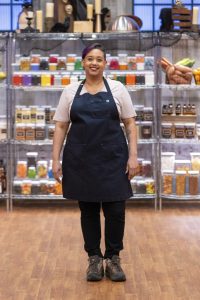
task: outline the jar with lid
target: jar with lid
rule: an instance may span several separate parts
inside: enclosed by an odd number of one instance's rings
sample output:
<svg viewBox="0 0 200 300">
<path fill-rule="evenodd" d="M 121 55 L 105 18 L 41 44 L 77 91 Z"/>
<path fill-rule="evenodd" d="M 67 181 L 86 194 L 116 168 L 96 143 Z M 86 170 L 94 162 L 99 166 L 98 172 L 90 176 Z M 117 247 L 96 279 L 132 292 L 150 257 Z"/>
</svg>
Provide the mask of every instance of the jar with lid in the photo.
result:
<svg viewBox="0 0 200 300">
<path fill-rule="evenodd" d="M 30 115 L 31 117 L 30 112 L 30 107 L 22 107 L 22 111 L 21 109 L 22 113 L 22 122 L 25 123 L 30 123 Z"/>
<path fill-rule="evenodd" d="M 30 69 L 30 57 L 26 56 L 22 56 L 20 59 L 20 70 L 23 71 L 29 71 Z"/>
<path fill-rule="evenodd" d="M 175 158 L 175 152 L 161 152 L 161 168 L 162 172 L 164 170 L 174 170 Z"/>
<path fill-rule="evenodd" d="M 36 116 L 36 123 L 39 124 L 43 124 L 44 126 L 45 122 L 45 108 L 43 107 L 37 107 Z"/>
<path fill-rule="evenodd" d="M 23 122 L 22 117 L 22 108 L 25 106 L 17 105 L 16 104 L 15 113 L 15 123 L 22 123 Z"/>
<path fill-rule="evenodd" d="M 168 106 L 164 104 L 162 107 L 162 113 L 163 115 L 167 115 L 168 113 Z"/>
<path fill-rule="evenodd" d="M 145 60 L 144 65 L 145 70 L 153 71 L 154 69 L 154 57 L 152 56 L 145 56 Z"/>
<path fill-rule="evenodd" d="M 172 170 L 168 170 L 166 169 L 162 171 L 162 193 L 165 194 L 173 194 L 173 178 L 174 174 Z"/>
<path fill-rule="evenodd" d="M 121 70 L 126 70 L 128 69 L 127 54 L 125 53 L 120 53 L 118 54 L 119 68 Z"/>
<path fill-rule="evenodd" d="M 35 140 L 35 124 L 29 123 L 30 124 L 26 124 L 25 137 L 26 140 Z"/>
<path fill-rule="evenodd" d="M 152 138 L 152 122 L 148 121 L 145 121 L 141 122 L 141 137 L 144 139 L 148 139 Z"/>
<path fill-rule="evenodd" d="M 32 74 L 31 81 L 32 86 L 40 86 L 41 84 L 41 74 L 37 74 L 36 76 L 36 74 Z"/>
<path fill-rule="evenodd" d="M 41 86 L 51 86 L 51 74 L 41 74 Z"/>
<path fill-rule="evenodd" d="M 183 196 L 185 194 L 186 180 L 186 171 L 175 171 L 176 177 L 176 195 L 181 196 Z"/>
<path fill-rule="evenodd" d="M 62 79 L 61 75 L 54 75 L 54 85 L 57 86 L 61 86 L 61 77 Z"/>
<path fill-rule="evenodd" d="M 54 120 L 53 120 L 56 109 L 55 107 L 51 107 L 50 114 L 50 123 L 53 124 L 54 124 Z"/>
<path fill-rule="evenodd" d="M 153 121 L 153 107 L 144 107 L 143 112 L 144 121 Z"/>
<path fill-rule="evenodd" d="M 57 63 L 49 63 L 49 71 L 52 71 L 53 72 L 57 70 Z"/>
<path fill-rule="evenodd" d="M 30 180 L 23 180 L 22 183 L 21 187 L 22 193 L 22 195 L 31 195 L 31 193 L 32 181 Z"/>
<path fill-rule="evenodd" d="M 185 137 L 188 138 L 195 138 L 196 132 L 195 128 L 196 129 L 195 123 L 186 123 L 185 126 Z"/>
<path fill-rule="evenodd" d="M 144 106 L 142 105 L 136 105 L 134 106 L 136 113 L 136 121 L 144 121 Z"/>
<path fill-rule="evenodd" d="M 40 62 L 40 59 L 41 55 L 39 54 L 32 54 L 31 57 L 31 61 L 30 59 L 31 64 L 38 64 L 39 66 Z"/>
<path fill-rule="evenodd" d="M 26 153 L 27 159 L 28 168 L 32 166 L 36 167 L 36 163 L 38 155 L 38 152 L 28 152 Z"/>
<path fill-rule="evenodd" d="M 70 76 L 68 75 L 64 75 L 63 77 L 62 75 L 61 83 L 62 85 L 66 85 L 70 84 Z"/>
<path fill-rule="evenodd" d="M 75 63 L 73 62 L 68 62 L 66 65 L 67 72 L 68 71 L 70 71 L 71 72 L 75 70 Z"/>
<path fill-rule="evenodd" d="M 192 161 L 188 160 L 184 159 L 186 160 L 175 160 L 175 170 L 178 171 L 186 171 L 186 174 L 188 174 L 188 171 L 191 170 L 191 162 Z"/>
<path fill-rule="evenodd" d="M 48 181 L 48 194 L 51 195 L 55 195 L 55 189 L 56 181 L 51 179 L 51 180 Z"/>
<path fill-rule="evenodd" d="M 34 166 L 29 166 L 28 168 L 28 172 L 27 172 L 28 174 L 28 178 L 31 179 L 35 179 L 36 177 L 36 167 Z"/>
<path fill-rule="evenodd" d="M 0 117 L 0 140 L 3 140 L 7 138 L 7 125 L 6 116 L 1 117 L 3 118 Z"/>
<path fill-rule="evenodd" d="M 59 55 L 57 54 L 50 54 L 49 57 L 49 64 L 53 64 L 52 63 L 57 65 Z"/>
<path fill-rule="evenodd" d="M 33 71 L 39 71 L 40 69 L 40 64 L 38 63 L 31 63 L 30 66 L 30 70 Z"/>
<path fill-rule="evenodd" d="M 52 140 L 54 135 L 55 129 L 55 125 L 51 124 L 53 125 L 49 125 L 48 128 L 48 139 L 51 140 Z"/>
<path fill-rule="evenodd" d="M 45 130 L 45 125 L 43 124 L 38 123 L 37 125 L 36 123 L 35 130 L 35 139 L 38 140 L 45 140 L 46 135 Z"/>
<path fill-rule="evenodd" d="M 45 160 L 39 160 L 37 163 L 37 172 L 38 178 L 47 178 L 48 173 L 48 169 L 47 165 L 48 167 L 48 162 Z"/>
<path fill-rule="evenodd" d="M 155 77 L 153 72 L 147 72 L 149 73 L 145 73 L 145 85 L 152 86 L 155 84 Z"/>
<path fill-rule="evenodd" d="M 66 70 L 66 58 L 64 57 L 58 57 L 57 70 Z"/>
<path fill-rule="evenodd" d="M 13 74 L 12 79 L 12 85 L 17 86 L 21 86 L 22 84 L 22 75 L 18 73 L 14 73 L 16 74 Z"/>
<path fill-rule="evenodd" d="M 11 64 L 12 68 L 12 73 L 20 71 L 20 64 L 18 63 L 13 63 Z"/>
<path fill-rule="evenodd" d="M 40 194 L 41 194 L 41 184 L 39 180 L 32 180 L 31 193 L 32 195 L 36 195 L 36 196 Z"/>
<path fill-rule="evenodd" d="M 173 127 L 172 123 L 168 122 L 163 122 L 161 125 L 161 134 L 162 138 L 172 138 Z"/>
<path fill-rule="evenodd" d="M 22 193 L 22 187 L 21 189 L 22 184 L 22 180 L 15 179 L 13 182 L 13 193 L 19 195 Z"/>
<path fill-rule="evenodd" d="M 128 74 L 130 73 L 126 74 L 126 85 L 135 85 L 135 83 L 136 75 L 134 74 Z"/>
<path fill-rule="evenodd" d="M 175 131 L 175 138 L 184 138 L 185 136 L 185 124 L 183 123 L 174 123 Z"/>
<path fill-rule="evenodd" d="M 75 62 L 75 66 L 74 67 L 76 71 L 81 70 L 83 70 L 81 59 L 81 57 L 77 57 Z"/>
<path fill-rule="evenodd" d="M 62 184 L 60 184 L 60 183 L 56 181 L 55 184 L 54 188 L 55 192 L 55 195 L 62 195 Z"/>
<path fill-rule="evenodd" d="M 192 152 L 190 153 L 191 159 L 192 170 L 199 171 L 200 171 L 200 152 Z"/>
<path fill-rule="evenodd" d="M 137 68 L 136 64 L 136 60 L 135 56 L 132 56 L 128 57 L 127 61 L 128 59 L 128 69 L 131 70 L 136 70 Z"/>
<path fill-rule="evenodd" d="M 199 171 L 188 171 L 189 179 L 189 194 L 192 195 L 198 195 L 199 193 Z"/>
<path fill-rule="evenodd" d="M 43 179 L 41 180 L 40 181 L 40 190 L 42 195 L 48 195 L 48 180 L 47 179 Z"/>
<path fill-rule="evenodd" d="M 22 85 L 25 86 L 31 86 L 32 84 L 32 75 L 28 74 L 22 74 Z"/>
<path fill-rule="evenodd" d="M 16 124 L 15 125 L 15 139 L 18 140 L 25 140 L 26 124 L 24 123 L 18 123 Z"/>
<path fill-rule="evenodd" d="M 143 160 L 142 163 L 142 176 L 147 177 L 152 177 L 152 165 L 150 160 Z"/>
<path fill-rule="evenodd" d="M 143 74 L 136 74 L 136 85 L 145 85 L 145 75 Z"/>
<path fill-rule="evenodd" d="M 112 70 L 119 70 L 119 64 L 118 57 L 112 57 L 110 60 L 110 62 L 109 69 Z"/>
<path fill-rule="evenodd" d="M 137 69 L 138 71 L 142 71 L 144 70 L 144 66 L 145 58 L 144 54 L 140 53 L 139 54 L 135 54 L 136 62 Z"/>
<path fill-rule="evenodd" d="M 19 178 L 26 178 L 27 176 L 27 161 L 22 160 L 18 160 L 20 161 L 17 161 L 16 170 L 16 176 Z"/>
<path fill-rule="evenodd" d="M 174 107 L 172 103 L 171 103 L 167 105 L 167 113 L 168 115 L 172 115 L 174 110 Z"/>
<path fill-rule="evenodd" d="M 149 194 L 155 194 L 155 182 L 153 178 L 147 178 L 146 180 L 145 178 L 146 189 L 146 193 Z"/>
<path fill-rule="evenodd" d="M 75 63 L 76 59 L 76 54 L 72 53 L 74 54 L 67 54 L 66 62 L 69 63 Z"/>
<path fill-rule="evenodd" d="M 181 115 L 182 111 L 181 104 L 177 104 L 175 108 L 175 114 L 177 115 Z"/>
<path fill-rule="evenodd" d="M 49 70 L 49 66 L 48 57 L 41 57 L 40 60 L 40 64 L 39 69 L 43 71 L 45 70 Z"/>
</svg>

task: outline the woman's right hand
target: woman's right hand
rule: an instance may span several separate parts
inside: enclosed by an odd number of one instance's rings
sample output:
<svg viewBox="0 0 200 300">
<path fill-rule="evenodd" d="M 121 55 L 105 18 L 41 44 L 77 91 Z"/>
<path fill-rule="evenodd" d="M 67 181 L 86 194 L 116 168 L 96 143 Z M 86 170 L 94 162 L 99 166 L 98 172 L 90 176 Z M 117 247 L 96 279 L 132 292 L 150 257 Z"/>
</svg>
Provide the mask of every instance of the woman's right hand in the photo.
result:
<svg viewBox="0 0 200 300">
<path fill-rule="evenodd" d="M 62 167 L 60 161 L 56 160 L 56 161 L 53 160 L 52 168 L 53 174 L 55 179 L 60 183 L 62 182 Z"/>
</svg>

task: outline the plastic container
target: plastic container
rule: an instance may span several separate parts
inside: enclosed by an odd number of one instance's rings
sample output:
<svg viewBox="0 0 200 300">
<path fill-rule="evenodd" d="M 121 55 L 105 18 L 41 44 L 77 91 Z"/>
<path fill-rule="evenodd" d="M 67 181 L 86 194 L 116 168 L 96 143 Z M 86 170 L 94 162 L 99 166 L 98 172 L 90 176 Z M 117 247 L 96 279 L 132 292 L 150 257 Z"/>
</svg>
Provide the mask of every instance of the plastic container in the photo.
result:
<svg viewBox="0 0 200 300">
<path fill-rule="evenodd" d="M 22 195 L 31 195 L 31 193 L 32 181 L 30 180 L 23 180 L 22 183 L 21 187 Z"/>
<path fill-rule="evenodd" d="M 175 171 L 186 171 L 187 175 L 188 173 L 188 171 L 191 170 L 191 161 L 189 160 L 175 160 Z"/>
<path fill-rule="evenodd" d="M 141 138 L 145 139 L 149 139 L 152 138 L 152 122 L 148 121 L 145 121 L 141 122 Z"/>
<path fill-rule="evenodd" d="M 192 195 L 198 195 L 199 193 L 199 171 L 188 171 L 189 179 L 189 194 Z"/>
<path fill-rule="evenodd" d="M 162 138 L 168 138 L 166 139 L 172 138 L 173 127 L 172 123 L 168 122 L 165 123 L 164 121 L 161 125 L 161 134 Z"/>
<path fill-rule="evenodd" d="M 175 138 L 185 138 L 185 124 L 183 123 L 176 123 L 174 124 L 175 130 Z"/>
<path fill-rule="evenodd" d="M 48 162 L 45 160 L 39 160 L 37 163 L 37 172 L 38 178 L 47 178 L 48 172 Z"/>
<path fill-rule="evenodd" d="M 162 152 L 161 155 L 161 171 L 166 170 L 170 170 L 174 171 L 175 156 L 175 152 Z"/>
<path fill-rule="evenodd" d="M 152 175 L 152 164 L 150 160 L 143 160 L 142 163 L 142 176 L 147 177 L 151 177 Z"/>
<path fill-rule="evenodd" d="M 28 168 L 32 166 L 35 167 L 36 167 L 37 160 L 38 154 L 38 152 L 28 152 L 26 153 Z"/>
<path fill-rule="evenodd" d="M 171 170 L 167 170 L 167 169 L 162 171 L 162 193 L 165 194 L 169 195 L 173 194 L 173 180 L 174 172 Z"/>
<path fill-rule="evenodd" d="M 155 182 L 153 178 L 147 178 L 149 179 L 145 179 L 146 191 L 147 194 L 155 194 Z"/>
<path fill-rule="evenodd" d="M 21 160 L 19 161 L 17 161 L 16 170 L 16 176 L 19 178 L 26 178 L 27 176 L 27 161 Z"/>
<path fill-rule="evenodd" d="M 186 171 L 175 171 L 176 181 L 176 195 L 181 196 L 185 195 L 186 183 Z"/>
<path fill-rule="evenodd" d="M 196 127 L 195 123 L 186 123 L 185 126 L 185 137 L 188 138 L 195 138 L 196 132 Z"/>
<path fill-rule="evenodd" d="M 191 166 L 192 170 L 199 171 L 200 171 L 200 152 L 192 152 L 190 153 L 191 157 Z"/>
</svg>

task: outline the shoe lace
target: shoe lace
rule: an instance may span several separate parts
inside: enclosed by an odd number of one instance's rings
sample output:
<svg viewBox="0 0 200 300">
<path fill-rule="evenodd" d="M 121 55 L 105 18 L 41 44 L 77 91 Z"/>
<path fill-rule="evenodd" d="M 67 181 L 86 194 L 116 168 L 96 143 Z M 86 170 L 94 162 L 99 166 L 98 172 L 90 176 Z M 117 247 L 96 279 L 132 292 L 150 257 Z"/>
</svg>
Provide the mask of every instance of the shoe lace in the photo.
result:
<svg viewBox="0 0 200 300">
<path fill-rule="evenodd" d="M 99 259 L 95 257 L 96 258 L 90 258 L 89 261 L 89 267 L 92 272 L 97 272 L 98 271 L 98 267 Z"/>
<path fill-rule="evenodd" d="M 113 269 L 115 269 L 118 273 L 118 271 L 121 272 L 122 270 L 121 266 L 120 265 L 120 259 L 116 257 L 117 258 L 112 258 L 112 263 Z"/>
</svg>

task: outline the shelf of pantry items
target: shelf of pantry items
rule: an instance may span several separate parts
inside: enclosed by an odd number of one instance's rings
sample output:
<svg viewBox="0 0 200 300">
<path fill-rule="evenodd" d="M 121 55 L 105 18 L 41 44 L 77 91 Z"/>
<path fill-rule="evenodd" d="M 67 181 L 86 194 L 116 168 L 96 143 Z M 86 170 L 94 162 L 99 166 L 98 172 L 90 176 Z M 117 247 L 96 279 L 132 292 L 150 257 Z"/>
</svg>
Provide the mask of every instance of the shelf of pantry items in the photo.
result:
<svg viewBox="0 0 200 300">
<path fill-rule="evenodd" d="M 158 87 L 162 89 L 166 89 L 178 91 L 193 90 L 200 90 L 200 85 L 192 84 L 188 85 L 190 84 L 187 85 L 186 83 L 185 85 L 179 84 L 175 85 L 169 84 L 159 84 Z"/>
<path fill-rule="evenodd" d="M 188 122 L 196 122 L 197 120 L 197 115 L 161 115 L 161 121 L 168 122 L 179 122 L 183 123 Z"/>
<path fill-rule="evenodd" d="M 20 145 L 39 145 L 37 146 L 44 145 L 52 145 L 52 140 L 45 139 L 47 140 L 30 140 L 26 141 L 22 140 L 23 141 L 19 140 L 11 140 L 11 144 Z"/>
<path fill-rule="evenodd" d="M 10 88 L 11 89 L 15 90 L 32 91 L 36 92 L 47 91 L 61 91 L 68 85 L 64 86 L 60 86 L 62 85 L 56 86 L 43 86 L 45 87 L 37 86 L 15 86 L 11 85 Z M 127 85 L 126 87 L 128 91 L 144 90 L 153 89 L 155 88 L 155 86 L 141 85 Z"/>
<path fill-rule="evenodd" d="M 200 195 L 185 195 L 181 196 L 173 194 L 168 195 L 164 194 L 161 194 L 161 198 L 164 199 L 174 200 L 183 201 L 189 201 L 187 200 L 191 201 L 200 200 Z"/>
<path fill-rule="evenodd" d="M 192 139 L 188 138 L 187 139 L 185 138 L 179 138 L 177 139 L 173 138 L 169 139 L 171 138 L 167 139 L 168 138 L 164 139 L 160 139 L 160 144 L 183 144 L 187 143 L 191 144 L 195 144 L 199 145 L 200 144 L 200 140 L 196 138 L 190 138 Z"/>
<path fill-rule="evenodd" d="M 81 38 L 82 34 L 80 33 L 15 33 L 13 34 L 16 39 L 30 40 L 34 39 L 35 40 L 71 40 L 77 40 Z"/>
<path fill-rule="evenodd" d="M 134 196 L 133 196 L 128 200 L 143 199 L 155 199 L 156 195 L 154 194 L 136 194 L 135 192 Z"/>
<path fill-rule="evenodd" d="M 61 195 L 21 195 L 13 194 L 12 197 L 12 199 L 27 200 L 35 200 L 33 199 L 38 200 L 67 200 Z"/>
</svg>

